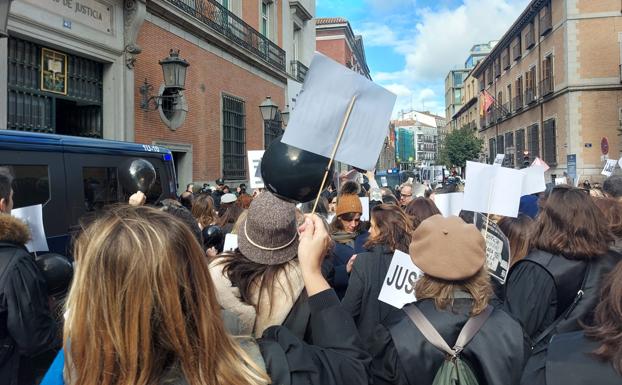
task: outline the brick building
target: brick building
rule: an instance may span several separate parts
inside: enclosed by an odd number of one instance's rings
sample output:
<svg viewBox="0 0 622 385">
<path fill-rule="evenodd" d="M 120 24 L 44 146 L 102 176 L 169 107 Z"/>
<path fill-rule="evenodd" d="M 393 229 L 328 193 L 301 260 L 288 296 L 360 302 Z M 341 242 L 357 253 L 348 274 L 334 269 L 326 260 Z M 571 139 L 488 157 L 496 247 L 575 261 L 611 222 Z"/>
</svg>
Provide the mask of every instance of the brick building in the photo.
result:
<svg viewBox="0 0 622 385">
<path fill-rule="evenodd" d="M 562 176 L 567 170 L 567 155 L 576 154 L 577 174 L 580 180 L 589 179 L 599 180 L 604 160 L 600 143 L 608 143 L 608 157 L 619 158 L 621 150 L 619 132 L 622 117 L 621 56 L 622 17 L 619 0 L 533 0 L 505 34 L 486 59 L 474 70 L 473 75 L 479 79 L 480 90 L 494 96 L 496 102 L 490 113 L 480 122 L 479 135 L 485 139 L 488 160 L 492 161 L 497 153 L 509 154 L 511 164 L 521 167 L 525 150 L 530 160 L 538 155 L 551 166 L 546 177 L 552 181 L 555 176 Z"/>
<path fill-rule="evenodd" d="M 237 0 L 95 0 L 67 1 L 13 0 L 1 2 L 0 13 L 0 129 L 4 128 L 129 141 L 168 147 L 173 151 L 179 186 L 182 190 L 188 182 L 211 182 L 221 177 L 236 184 L 248 180 L 246 151 L 263 149 L 282 132 L 284 124 L 279 118 L 264 123 L 258 106 L 269 96 L 283 112 L 294 102 L 315 49 L 315 1 Z M 179 56 L 189 63 L 184 90 L 180 91 L 165 87 L 160 61 L 168 56 L 171 50 L 179 50 Z"/>
<path fill-rule="evenodd" d="M 145 20 L 138 35 L 138 43 L 142 48 L 135 70 L 136 141 L 168 147 L 173 151 L 180 187 L 189 181 L 208 182 L 222 177 L 228 182 L 236 184 L 248 180 L 247 151 L 264 149 L 283 130 L 280 121 L 264 122 L 258 106 L 269 96 L 278 106 L 280 111 L 287 109 L 287 90 L 290 82 L 301 83 L 314 50 L 315 28 L 312 19 L 315 9 L 314 1 L 281 1 L 264 0 L 256 1 L 228 0 L 154 0 L 148 2 Z M 140 108 L 142 97 L 139 90 L 145 80 L 154 87 L 154 93 L 164 93 L 159 60 L 166 57 L 171 48 L 180 49 L 180 56 L 190 63 L 182 100 L 167 110 L 163 102 L 155 105 L 159 111 L 146 111 Z"/>
<path fill-rule="evenodd" d="M 355 71 L 371 80 L 370 72 L 366 60 L 362 36 L 355 35 L 348 20 L 338 17 L 316 18 L 316 50 L 347 67 Z"/>
</svg>

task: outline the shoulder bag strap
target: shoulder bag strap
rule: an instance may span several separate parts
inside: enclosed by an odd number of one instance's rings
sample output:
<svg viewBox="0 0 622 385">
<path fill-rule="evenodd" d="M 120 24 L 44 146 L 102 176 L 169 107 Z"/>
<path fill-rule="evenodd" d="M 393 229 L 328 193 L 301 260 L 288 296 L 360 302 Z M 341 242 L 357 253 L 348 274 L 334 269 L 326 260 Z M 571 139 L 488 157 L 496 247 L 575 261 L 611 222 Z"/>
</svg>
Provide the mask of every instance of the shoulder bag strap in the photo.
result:
<svg viewBox="0 0 622 385">
<path fill-rule="evenodd" d="M 451 356 L 455 356 L 456 352 L 452 349 L 449 346 L 443 338 L 416 305 L 413 304 L 403 309 L 426 339 L 430 343 L 440 350 Z"/>
<path fill-rule="evenodd" d="M 463 327 L 459 335 L 453 350 L 460 353 L 464 348 L 480 330 L 488 319 L 494 310 L 492 306 L 488 305 L 482 312 L 477 315 L 473 317 L 469 318 Z"/>
<path fill-rule="evenodd" d="M 557 326 L 562 320 L 567 319 L 583 297 L 584 293 L 584 290 L 591 267 L 591 264 L 588 263 L 582 282 L 581 286 L 576 295 L 572 303 L 559 317 L 555 319 L 553 323 L 542 332 L 532 341 L 531 345 L 531 349 L 534 349 L 537 345 L 554 331 Z"/>
</svg>

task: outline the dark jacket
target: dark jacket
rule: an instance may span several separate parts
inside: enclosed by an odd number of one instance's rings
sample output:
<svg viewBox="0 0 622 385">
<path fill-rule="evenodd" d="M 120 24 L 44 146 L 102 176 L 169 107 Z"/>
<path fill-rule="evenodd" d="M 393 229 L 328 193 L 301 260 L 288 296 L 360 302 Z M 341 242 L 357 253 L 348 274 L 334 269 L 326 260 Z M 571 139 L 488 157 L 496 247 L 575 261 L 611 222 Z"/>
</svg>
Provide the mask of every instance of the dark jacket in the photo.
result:
<svg viewBox="0 0 622 385">
<path fill-rule="evenodd" d="M 527 352 L 528 357 L 521 382 L 526 383 L 534 382 L 545 370 L 546 353 L 550 337 L 558 333 L 567 333 L 581 330 L 579 321 L 589 324 L 593 310 L 598 300 L 601 277 L 609 271 L 620 258 L 619 254 L 612 252 L 607 255 L 584 261 L 570 260 L 560 255 L 555 255 L 534 249 L 526 258 L 518 262 L 510 270 L 506 286 L 505 309 L 523 326 L 525 343 L 529 346 L 536 345 L 533 349 Z M 585 293 L 572 312 L 568 316 L 564 316 L 564 312 L 569 309 L 581 287 L 584 277 L 588 279 L 583 289 Z M 539 337 L 557 318 L 564 317 L 554 330 L 538 343 L 534 343 Z"/>
<path fill-rule="evenodd" d="M 393 253 L 387 246 L 375 246 L 372 251 L 359 254 L 356 259 L 351 273 L 349 282 L 346 293 L 342 301 L 343 306 L 352 316 L 358 328 L 362 340 L 365 345 L 369 344 L 369 340 L 379 322 L 383 320 L 394 308 L 387 304 L 378 300 L 378 297 L 391 262 Z"/>
<path fill-rule="evenodd" d="M 329 385 L 368 384 L 370 356 L 364 349 L 352 319 L 342 306 L 333 290 L 327 290 L 309 298 L 308 302 L 311 310 L 311 327 L 313 334 L 313 345 L 306 344 L 292 334 L 285 326 L 275 326 L 267 329 L 259 343 L 268 373 L 275 385 Z"/>
<path fill-rule="evenodd" d="M 6 214 L 0 214 L 0 377 L 3 385 L 12 385 L 17 384 L 17 378 L 20 365 L 33 371 L 33 364 L 29 358 L 55 348 L 60 341 L 57 335 L 57 325 L 50 313 L 45 282 L 33 258 L 24 247 L 30 236 L 28 228 L 23 222 Z"/>
<path fill-rule="evenodd" d="M 372 356 L 372 374 L 375 385 L 408 385 L 431 384 L 445 358 L 444 354 L 428 342 L 403 310 L 395 310 L 388 315 L 375 331 L 370 349 Z M 519 324 L 501 309 L 495 309 L 484 325 L 462 352 L 462 358 L 467 361 L 475 373 L 481 385 L 509 385 L 518 384 L 523 366 L 524 354 L 522 331 Z M 433 300 L 424 300 L 415 303 L 450 346 L 454 344 L 458 337 L 460 331 L 466 322 L 472 306 L 472 299 L 454 299 L 454 308 L 450 311 L 437 311 Z"/>
<path fill-rule="evenodd" d="M 529 383 L 522 380 L 521 385 L 622 385 L 622 375 L 615 371 L 611 362 L 605 362 L 590 354 L 600 346 L 598 342 L 587 338 L 582 331 L 569 333 L 565 333 L 555 336 L 550 344 L 547 352 L 545 370 L 539 372 L 537 376 L 529 379 Z"/>
<path fill-rule="evenodd" d="M 340 300 L 344 296 L 348 285 L 349 275 L 346 269 L 346 266 L 352 255 L 362 253 L 368 251 L 364 246 L 368 239 L 369 235 L 368 231 L 364 231 L 351 241 L 347 243 L 343 243 L 335 242 L 335 245 L 332 251 L 334 270 L 335 270 L 334 283 L 334 288 Z"/>
<path fill-rule="evenodd" d="M 273 385 L 363 385 L 369 383 L 369 354 L 364 351 L 354 324 L 351 318 L 341 306 L 333 290 L 327 290 L 309 298 L 311 313 L 311 322 L 314 334 L 314 345 L 309 345 L 294 336 L 285 326 L 275 326 L 268 328 L 257 342 L 264 362 L 258 364 L 265 367 Z M 64 356 L 62 350 L 45 376 L 43 385 L 65 385 L 63 377 Z M 181 374 L 178 372 L 169 374 L 166 384 L 182 385 L 186 384 Z"/>
</svg>

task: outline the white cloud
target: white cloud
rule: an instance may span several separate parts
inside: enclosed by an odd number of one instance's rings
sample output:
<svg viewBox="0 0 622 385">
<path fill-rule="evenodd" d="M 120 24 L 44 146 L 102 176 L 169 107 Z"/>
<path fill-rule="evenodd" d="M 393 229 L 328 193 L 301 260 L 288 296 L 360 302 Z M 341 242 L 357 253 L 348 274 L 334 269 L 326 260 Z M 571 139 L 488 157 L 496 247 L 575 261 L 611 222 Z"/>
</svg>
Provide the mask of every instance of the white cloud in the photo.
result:
<svg viewBox="0 0 622 385">
<path fill-rule="evenodd" d="M 438 114 L 444 116 L 444 80 L 449 70 L 463 67 L 472 45 L 500 39 L 526 6 L 530 0 L 465 0 L 460 6 L 453 8 L 442 7 L 435 10 L 428 8 L 420 9 L 414 18 L 407 22 L 400 17 L 404 13 L 395 15 L 399 20 L 385 24 L 378 22 L 365 23 L 361 30 L 366 46 L 388 46 L 404 58 L 405 64 L 403 69 L 392 72 L 380 72 L 372 74 L 373 79 L 388 88 L 392 87 L 399 91 L 395 111 L 412 108 L 429 110 Z M 411 93 L 405 93 L 406 88 Z"/>
<path fill-rule="evenodd" d="M 395 49 L 406 56 L 406 71 L 417 81 L 429 81 L 444 78 L 450 69 L 462 67 L 468 55 L 470 48 L 475 44 L 500 39 L 527 4 L 529 0 L 465 0 L 464 4 L 454 9 L 443 9 L 439 11 L 432 11 L 426 8 L 420 12 L 421 20 L 416 24 L 414 38 L 400 41 Z M 495 22 L 481 22 L 486 20 Z"/>
<path fill-rule="evenodd" d="M 397 84 L 396 83 L 392 84 L 384 85 L 384 87 L 399 97 L 408 96 L 412 95 L 412 91 L 406 86 L 402 84 Z"/>
</svg>

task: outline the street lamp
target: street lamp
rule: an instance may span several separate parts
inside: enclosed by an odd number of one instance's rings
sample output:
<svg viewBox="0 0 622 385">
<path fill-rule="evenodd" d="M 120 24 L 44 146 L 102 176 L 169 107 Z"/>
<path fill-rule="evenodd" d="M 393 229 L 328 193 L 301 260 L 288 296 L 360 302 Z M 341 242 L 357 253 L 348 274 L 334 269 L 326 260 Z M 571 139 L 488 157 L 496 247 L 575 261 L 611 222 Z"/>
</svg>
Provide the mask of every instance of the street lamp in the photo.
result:
<svg viewBox="0 0 622 385">
<path fill-rule="evenodd" d="M 289 105 L 286 105 L 286 106 L 285 110 L 281 112 L 281 118 L 284 126 L 286 126 L 288 125 L 290 112 L 289 109 Z"/>
<path fill-rule="evenodd" d="M 278 111 L 278 105 L 275 104 L 272 100 L 270 96 L 266 96 L 268 97 L 261 103 L 259 107 L 264 121 L 271 121 L 275 120 L 276 115 Z"/>
<path fill-rule="evenodd" d="M 180 95 L 180 91 L 184 90 L 185 85 L 187 68 L 190 64 L 185 60 L 179 57 L 179 50 L 170 49 L 169 56 L 159 61 L 163 73 L 164 83 L 164 90 L 161 95 L 150 95 L 154 87 L 145 79 L 139 90 L 142 97 L 140 108 L 146 111 L 153 110 L 157 110 L 163 100 L 167 100 L 173 105 L 177 104 Z M 152 109 L 150 106 L 151 102 L 156 102 Z"/>
</svg>

